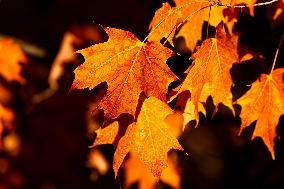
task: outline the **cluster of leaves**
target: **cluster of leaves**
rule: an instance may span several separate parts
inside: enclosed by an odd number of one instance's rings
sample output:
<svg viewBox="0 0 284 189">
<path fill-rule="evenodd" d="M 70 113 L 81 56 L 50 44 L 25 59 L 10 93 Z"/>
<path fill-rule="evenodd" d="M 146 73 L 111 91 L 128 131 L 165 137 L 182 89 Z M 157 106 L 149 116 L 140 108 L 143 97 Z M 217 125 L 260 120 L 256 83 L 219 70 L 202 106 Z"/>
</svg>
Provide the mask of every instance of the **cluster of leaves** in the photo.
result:
<svg viewBox="0 0 284 189">
<path fill-rule="evenodd" d="M 191 120 L 195 120 L 198 125 L 199 112 L 206 114 L 206 110 L 203 106 L 207 98 L 211 96 L 216 107 L 215 113 L 220 103 L 224 104 L 235 114 L 233 103 L 241 105 L 242 109 L 240 115 L 242 121 L 241 131 L 253 122 L 257 121 L 253 137 L 261 137 L 274 158 L 273 142 L 279 118 L 284 112 L 284 68 L 274 69 L 275 61 L 269 73 L 261 75 L 259 80 L 255 81 L 248 92 L 234 102 L 231 89 L 234 83 L 231 77 L 230 70 L 234 64 L 239 64 L 246 60 L 250 59 L 255 55 L 251 52 L 247 51 L 240 53 L 238 34 L 233 32 L 233 27 L 242 8 L 247 8 L 253 17 L 254 6 L 258 6 L 255 1 L 245 1 L 239 0 L 235 1 L 181 0 L 174 0 L 174 7 L 167 3 L 163 3 L 162 7 L 156 11 L 151 23 L 148 36 L 141 41 L 131 32 L 113 28 L 104 28 L 109 38 L 107 42 L 101 43 L 79 51 L 85 57 L 85 62 L 74 71 L 75 77 L 71 89 L 82 89 L 87 88 L 92 89 L 103 82 L 107 83 L 108 89 L 99 104 L 91 109 L 91 113 L 100 108 L 104 111 L 104 128 L 97 131 L 97 138 L 93 146 L 101 144 L 114 144 L 116 148 L 113 165 L 116 176 L 120 166 L 128 152 L 136 154 L 141 161 L 147 165 L 155 177 L 160 177 L 162 171 L 168 166 L 167 153 L 170 149 L 182 149 L 176 138 L 170 131 L 171 125 L 165 121 L 166 117 L 175 112 L 166 104 L 175 98 L 179 99 L 185 91 L 190 91 L 190 98 L 177 101 L 184 106 L 184 126 Z M 191 56 L 192 64 L 188 69 L 186 77 L 178 87 L 169 91 L 169 84 L 179 79 L 169 68 L 165 62 L 176 52 L 165 46 L 165 40 L 169 42 L 169 46 L 175 46 L 175 39 L 179 37 L 183 37 L 188 49 L 195 53 Z M 116 120 L 121 114 L 130 114 L 136 121 L 128 126 L 124 135 L 119 132 L 119 124 Z M 215 37 L 204 40 L 200 46 L 196 45 L 202 38 L 202 29 L 204 22 L 216 28 Z M 281 5 L 284 1 L 279 1 L 279 9 L 283 10 Z M 277 20 L 279 13 L 275 13 L 273 19 Z"/>
<path fill-rule="evenodd" d="M 259 55 L 242 46 L 239 39 L 239 34 L 234 31 L 234 27 L 242 11 L 247 11 L 252 17 L 256 6 L 276 4 L 275 9 L 269 16 L 271 25 L 282 23 L 284 0 L 274 0 L 262 3 L 258 3 L 254 0 L 176 0 L 164 3 L 155 13 L 149 27 L 149 33 L 143 40 L 139 40 L 135 35 L 128 31 L 112 28 L 103 28 L 108 36 L 108 40 L 77 52 L 84 56 L 85 62 L 75 69 L 75 78 L 72 85 L 71 90 L 87 88 L 91 90 L 103 83 L 107 83 L 107 91 L 99 102 L 91 105 L 88 114 L 88 118 L 103 109 L 103 122 L 101 127 L 96 131 L 97 135 L 92 147 L 104 144 L 113 144 L 116 149 L 114 156 L 113 167 L 116 176 L 126 156 L 130 151 L 128 162 L 130 167 L 140 161 L 141 167 L 149 169 L 155 178 L 151 177 L 150 182 L 145 189 L 159 178 L 166 182 L 167 178 L 163 176 L 167 167 L 171 168 L 171 162 L 168 157 L 170 149 L 184 150 L 177 139 L 185 128 L 194 120 L 195 126 L 199 126 L 200 113 L 207 115 L 206 102 L 210 96 L 215 106 L 214 115 L 223 103 L 234 115 L 241 117 L 241 127 L 239 133 L 256 121 L 255 129 L 252 138 L 261 137 L 274 159 L 274 139 L 276 135 L 276 129 L 280 116 L 284 114 L 284 68 L 276 68 L 276 59 L 281 49 L 281 45 L 277 48 L 274 61 L 268 72 L 260 75 L 259 79 L 253 82 L 250 89 L 242 96 L 238 98 L 233 98 L 232 88 L 235 84 L 230 71 L 234 64 L 239 64 L 252 59 Z M 19 47 L 10 39 L 0 39 L 0 75 L 8 82 L 15 81 L 23 86 L 26 82 L 20 73 L 20 63 L 27 63 L 27 59 Z M 68 33 L 63 40 L 63 45 L 54 61 L 49 77 L 50 88 L 43 93 L 34 96 L 33 101 L 37 103 L 51 96 L 59 87 L 57 80 L 64 74 L 62 63 L 75 60 L 72 54 L 75 50 L 71 43 L 82 44 L 80 40 L 72 34 Z M 11 104 L 12 96 L 8 88 L 5 84 L 0 83 L 0 151 L 4 145 L 7 150 L 11 144 L 2 144 L 2 134 L 13 133 L 16 114 Z M 186 48 L 192 53 L 187 63 L 191 63 L 185 74 L 185 78 L 180 78 L 168 67 L 167 62 L 173 56 L 179 56 L 178 49 L 180 37 L 184 39 Z M 236 104 L 241 106 L 240 115 L 236 110 Z M 170 177 L 178 173 L 172 168 Z M 101 157 L 95 152 L 89 156 Z M 207 37 L 212 29 L 214 34 Z M 130 168 L 127 174 L 132 174 Z M 204 26 L 208 28 L 204 33 Z"/>
</svg>

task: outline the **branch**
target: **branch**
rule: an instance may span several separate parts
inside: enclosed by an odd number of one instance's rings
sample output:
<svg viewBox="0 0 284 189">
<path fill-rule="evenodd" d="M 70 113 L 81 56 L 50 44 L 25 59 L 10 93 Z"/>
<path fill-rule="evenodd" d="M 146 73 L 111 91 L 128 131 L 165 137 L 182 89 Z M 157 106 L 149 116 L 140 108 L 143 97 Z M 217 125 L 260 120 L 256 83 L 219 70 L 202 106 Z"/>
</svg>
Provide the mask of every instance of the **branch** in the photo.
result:
<svg viewBox="0 0 284 189">
<path fill-rule="evenodd" d="M 216 5 L 223 6 L 237 8 L 245 8 L 249 6 L 244 4 L 242 5 L 238 5 L 224 4 L 219 2 L 215 4 L 218 4 Z M 268 5 L 279 1 L 277 0 L 271 0 L 271 1 L 259 3 L 254 4 L 253 7 L 263 6 Z"/>
<path fill-rule="evenodd" d="M 275 2 L 278 2 L 278 0 L 272 0 L 270 1 L 261 3 L 257 3 L 252 6 L 256 7 L 259 6 L 263 6 L 271 4 Z M 245 5 L 237 5 L 232 7 L 239 8 L 243 8 L 248 6 Z"/>
</svg>

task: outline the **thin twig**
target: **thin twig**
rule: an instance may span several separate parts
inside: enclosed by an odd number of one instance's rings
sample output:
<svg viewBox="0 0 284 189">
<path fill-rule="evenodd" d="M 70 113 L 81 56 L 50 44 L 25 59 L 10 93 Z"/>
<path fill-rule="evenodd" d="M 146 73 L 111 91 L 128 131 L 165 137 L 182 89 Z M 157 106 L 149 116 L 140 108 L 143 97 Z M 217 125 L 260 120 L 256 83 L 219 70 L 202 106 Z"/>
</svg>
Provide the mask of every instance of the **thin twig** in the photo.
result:
<svg viewBox="0 0 284 189">
<path fill-rule="evenodd" d="M 216 5 L 222 6 L 236 8 L 245 8 L 250 6 L 244 4 L 242 5 L 238 5 L 224 4 L 220 2 L 219 2 L 215 4 L 218 4 Z M 280 0 L 271 0 L 271 1 L 259 3 L 254 4 L 253 7 L 263 6 L 267 5 L 272 4 L 279 1 Z"/>
</svg>

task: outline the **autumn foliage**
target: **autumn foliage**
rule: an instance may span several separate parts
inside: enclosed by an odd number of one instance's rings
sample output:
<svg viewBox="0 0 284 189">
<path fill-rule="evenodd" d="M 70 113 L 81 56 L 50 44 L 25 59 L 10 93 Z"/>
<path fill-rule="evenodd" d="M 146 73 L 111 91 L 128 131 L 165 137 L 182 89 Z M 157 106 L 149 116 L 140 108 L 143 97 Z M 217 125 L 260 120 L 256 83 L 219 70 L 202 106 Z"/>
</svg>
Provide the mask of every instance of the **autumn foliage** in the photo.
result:
<svg viewBox="0 0 284 189">
<path fill-rule="evenodd" d="M 79 47 L 83 45 L 86 40 L 79 35 L 67 34 L 52 66 L 49 76 L 49 87 L 45 90 L 35 94 L 31 100 L 33 104 L 39 104 L 53 97 L 59 91 L 64 91 L 64 95 L 83 99 L 88 109 L 81 109 L 88 125 L 88 134 L 93 136 L 90 147 L 88 166 L 96 168 L 101 175 L 105 175 L 111 166 L 115 180 L 124 179 L 123 186 L 128 189 L 134 182 L 140 182 L 138 188 L 153 188 L 160 180 L 173 188 L 182 188 L 181 183 L 182 168 L 177 163 L 180 156 L 187 158 L 191 156 L 191 151 L 184 146 L 185 132 L 204 127 L 205 120 L 211 120 L 221 112 L 227 111 L 222 117 L 230 116 L 239 120 L 239 128 L 234 133 L 234 137 L 240 137 L 248 128 L 253 130 L 249 139 L 261 138 L 273 160 L 278 159 L 275 150 L 275 139 L 280 136 L 277 127 L 283 127 L 283 122 L 279 121 L 284 113 L 284 64 L 277 59 L 283 60 L 283 19 L 284 4 L 283 0 L 263 2 L 252 0 L 175 0 L 163 2 L 154 14 L 148 28 L 148 34 L 141 39 L 129 31 L 111 27 L 100 27 L 101 32 L 106 36 L 106 40 L 99 40 L 92 45 L 86 48 L 74 48 L 74 43 Z M 11 134 L 17 138 L 15 126 L 19 119 L 13 105 L 12 91 L 8 83 L 16 82 L 21 87 L 29 84 L 20 72 L 22 66 L 28 64 L 29 60 L 18 44 L 11 39 L 0 39 L 0 74 L 5 82 L 0 84 L 0 150 L 8 152 L 12 145 L 3 139 Z M 273 49 L 273 58 L 264 56 L 250 47 L 241 40 L 242 33 L 237 31 L 244 13 L 250 18 L 254 17 L 256 7 L 273 6 L 266 15 L 271 28 L 280 28 L 276 38 L 279 45 Z M 249 81 L 240 81 L 241 67 L 253 64 L 263 68 L 257 76 Z M 99 148 L 106 144 L 114 146 L 112 165 L 108 165 Z M 67 77 L 63 67 L 71 63 L 74 68 L 73 77 Z M 65 77 L 71 81 L 66 89 L 61 88 L 59 78 Z M 83 35 L 94 36 L 93 32 L 87 31 Z M 76 97 L 83 91 L 89 95 Z M 251 75 L 255 74 L 255 70 L 248 70 Z M 79 54 L 84 61 L 78 61 Z M 183 61 L 175 57 L 184 57 Z M 249 74 L 244 76 L 249 78 Z"/>
<path fill-rule="evenodd" d="M 227 5 L 227 2 L 185 1 L 176 0 L 176 7 L 172 7 L 166 2 L 156 13 L 150 25 L 150 33 L 142 43 L 130 32 L 117 29 L 105 28 L 109 38 L 107 42 L 93 46 L 77 52 L 82 54 L 86 61 L 74 71 L 75 77 L 72 87 L 80 89 L 87 88 L 91 89 L 103 82 L 107 82 L 108 88 L 107 92 L 97 107 L 104 110 L 105 121 L 117 118 L 120 114 L 128 113 L 134 116 L 137 107 L 139 95 L 143 91 L 147 97 L 154 97 L 158 98 L 166 103 L 166 94 L 169 84 L 178 78 L 166 66 L 166 60 L 174 53 L 160 43 L 161 38 L 166 38 L 172 46 L 175 30 L 179 29 L 176 36 L 184 37 L 187 47 L 192 50 L 196 47 L 197 41 L 201 39 L 203 21 L 216 27 L 216 33 L 214 38 L 206 39 L 192 56 L 193 62 L 182 84 L 176 88 L 177 95 L 187 90 L 191 92 L 190 99 L 194 108 L 195 119 L 198 120 L 199 103 L 205 103 L 208 97 L 212 97 L 217 110 L 219 103 L 225 104 L 234 113 L 231 89 L 233 83 L 230 73 L 233 64 L 241 63 L 242 58 L 238 54 L 238 34 L 226 34 L 223 23 L 227 24 L 228 30 L 232 32 L 232 25 L 226 18 L 238 17 L 234 11 L 234 4 Z M 155 127 L 164 128 L 163 121 L 170 112 L 166 113 L 167 107 L 162 108 L 158 112 L 147 115 L 144 109 L 148 104 L 146 99 L 143 104 L 137 119 L 139 124 L 129 125 L 124 137 L 120 139 L 114 158 L 114 170 L 116 174 L 120 165 L 128 151 L 132 149 L 137 151 L 141 161 L 148 165 L 154 175 L 158 177 L 166 165 L 166 154 L 171 148 L 182 149 L 175 143 L 167 144 L 162 141 L 167 140 L 171 141 L 172 136 L 166 131 L 149 131 Z M 237 102 L 243 107 L 240 116 L 242 120 L 242 129 L 258 119 L 254 136 L 261 136 L 274 158 L 273 140 L 276 135 L 276 127 L 280 117 L 284 112 L 283 105 L 283 69 L 275 70 L 276 80 L 272 75 L 266 76 L 261 76 L 261 82 L 252 85 L 252 89 Z M 237 2 L 237 4 L 244 4 L 251 9 L 250 13 L 253 14 L 253 2 Z M 151 110 L 155 110 L 156 103 L 152 102 Z M 157 114 L 162 115 L 160 119 L 153 117 Z M 108 144 L 112 141 L 100 142 Z M 99 68 L 105 71 L 99 73 Z M 147 149 L 142 148 L 146 143 Z M 154 122 L 151 126 L 147 122 Z M 147 138 L 151 139 L 148 145 Z M 163 156 L 154 155 L 163 153 Z M 157 148 L 161 145 L 163 149 Z M 157 160 L 152 163 L 152 159 Z M 155 124 L 154 120 L 159 121 Z M 106 126 L 113 127 L 118 125 Z"/>
</svg>

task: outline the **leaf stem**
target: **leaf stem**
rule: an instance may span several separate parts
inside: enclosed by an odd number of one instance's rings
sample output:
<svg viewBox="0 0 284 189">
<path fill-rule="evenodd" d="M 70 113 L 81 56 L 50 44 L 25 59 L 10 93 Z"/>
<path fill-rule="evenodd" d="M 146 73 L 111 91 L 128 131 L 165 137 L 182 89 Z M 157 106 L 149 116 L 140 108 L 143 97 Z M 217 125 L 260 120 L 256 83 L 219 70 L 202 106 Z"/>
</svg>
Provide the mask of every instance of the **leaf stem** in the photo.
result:
<svg viewBox="0 0 284 189">
<path fill-rule="evenodd" d="M 272 67 L 269 75 L 271 75 L 274 69 L 278 55 L 280 49 L 284 38 L 284 34 L 283 34 L 277 48 L 274 59 Z"/>
</svg>

